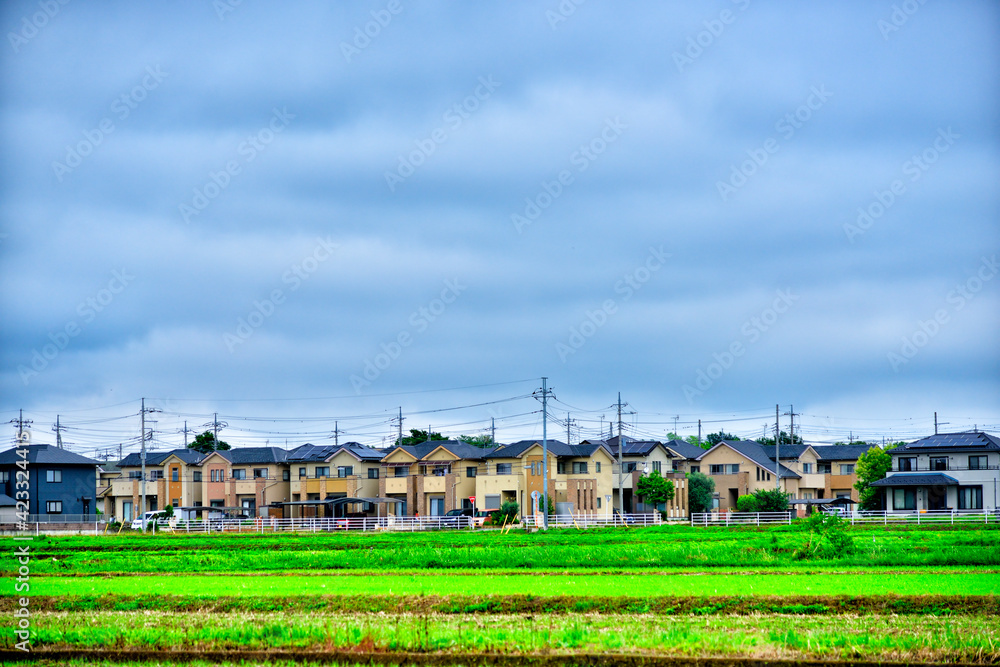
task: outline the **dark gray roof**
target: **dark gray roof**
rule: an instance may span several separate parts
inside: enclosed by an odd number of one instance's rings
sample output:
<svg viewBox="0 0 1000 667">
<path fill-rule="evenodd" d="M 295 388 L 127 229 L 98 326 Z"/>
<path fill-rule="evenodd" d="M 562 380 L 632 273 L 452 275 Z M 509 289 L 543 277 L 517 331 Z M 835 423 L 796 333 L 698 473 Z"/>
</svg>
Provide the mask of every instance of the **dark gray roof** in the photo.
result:
<svg viewBox="0 0 1000 667">
<path fill-rule="evenodd" d="M 1000 450 L 1000 439 L 984 432 L 970 431 L 971 432 L 952 433 L 932 435 L 889 450 L 893 454 L 934 450 L 944 450 L 993 451 Z"/>
<path fill-rule="evenodd" d="M 288 455 L 286 450 L 276 447 L 248 447 L 246 448 L 238 448 L 227 450 L 218 450 L 213 453 L 218 453 L 229 461 L 234 465 L 255 464 L 286 463 Z"/>
<path fill-rule="evenodd" d="M 703 448 L 674 438 L 663 445 L 685 459 L 695 459 L 702 455 L 706 450 Z"/>
<path fill-rule="evenodd" d="M 767 454 L 759 443 L 747 440 L 737 441 L 723 440 L 715 446 L 726 445 L 753 461 L 762 468 L 772 473 L 777 474 L 779 469 L 781 478 L 801 478 L 799 474 L 783 465 L 777 464 L 778 471 L 776 468 L 776 463 Z"/>
<path fill-rule="evenodd" d="M 5 494 L 0 494 L 0 507 L 7 507 L 16 506 L 16 500 Z"/>
<path fill-rule="evenodd" d="M 178 457 L 187 464 L 196 464 L 202 460 L 205 455 L 195 450 L 188 448 L 179 448 L 168 451 L 156 451 L 158 452 L 147 451 L 146 462 L 146 466 L 155 466 L 160 465 L 168 458 L 172 455 Z M 117 463 L 118 467 L 137 466 L 142 466 L 141 453 L 131 453 Z"/>
<path fill-rule="evenodd" d="M 547 443 L 549 452 L 559 458 L 577 458 L 588 457 L 598 450 L 603 448 L 607 451 L 609 447 L 592 440 L 590 444 L 570 445 L 558 440 L 550 439 Z M 532 447 L 536 445 L 541 446 L 542 440 L 524 440 L 501 447 L 489 454 L 486 458 L 519 458 Z"/>
<path fill-rule="evenodd" d="M 342 450 L 347 451 L 362 461 L 379 461 L 385 454 L 381 451 L 360 444 L 356 442 L 348 442 L 340 445 L 332 444 L 315 445 L 307 443 L 288 452 L 287 459 L 289 463 L 316 461 L 325 461 Z"/>
<path fill-rule="evenodd" d="M 862 445 L 817 445 L 812 447 L 816 452 L 820 461 L 857 460 L 864 453 L 877 445 L 872 444 L 866 444 Z"/>
<path fill-rule="evenodd" d="M 781 444 L 778 453 L 782 460 L 789 459 L 798 459 L 809 446 L 804 444 Z M 775 445 L 761 445 L 761 448 L 772 462 L 775 458 Z"/>
<path fill-rule="evenodd" d="M 952 486 L 960 484 L 957 479 L 941 473 L 920 473 L 918 474 L 894 474 L 884 479 L 871 482 L 869 486 L 888 487 L 911 486 Z"/>
<path fill-rule="evenodd" d="M 467 460 L 480 460 L 486 458 L 498 448 L 492 447 L 484 448 L 461 441 L 455 440 L 433 440 L 414 445 L 406 445 L 390 449 L 382 455 L 381 459 L 399 449 L 411 454 L 418 460 L 422 460 L 437 449 L 443 447 L 460 459 Z"/>
<path fill-rule="evenodd" d="M 29 464 L 56 465 L 68 466 L 77 465 L 97 466 L 97 461 L 51 445 L 39 444 L 27 446 L 28 452 L 26 457 Z M 21 447 L 0 452 L 0 465 L 7 465 L 14 464 L 25 459 L 18 454 L 18 449 L 25 449 Z"/>
</svg>

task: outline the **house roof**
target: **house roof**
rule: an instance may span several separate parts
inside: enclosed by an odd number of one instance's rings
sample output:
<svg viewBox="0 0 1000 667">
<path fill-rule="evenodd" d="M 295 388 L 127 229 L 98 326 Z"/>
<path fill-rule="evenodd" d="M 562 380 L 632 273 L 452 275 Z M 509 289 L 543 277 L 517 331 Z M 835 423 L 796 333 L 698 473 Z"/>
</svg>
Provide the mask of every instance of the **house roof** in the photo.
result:
<svg viewBox="0 0 1000 667">
<path fill-rule="evenodd" d="M 482 460 L 495 451 L 495 447 L 484 448 L 461 441 L 455 440 L 433 440 L 414 445 L 404 445 L 393 448 L 380 457 L 383 460 L 394 452 L 401 450 L 411 455 L 418 461 L 424 460 L 439 448 L 444 448 L 459 460 Z"/>
<path fill-rule="evenodd" d="M 0 507 L 7 507 L 16 506 L 16 500 L 13 498 L 5 494 L 0 494 Z"/>
<path fill-rule="evenodd" d="M 778 450 L 781 460 L 790 459 L 797 459 L 811 446 L 803 444 L 781 444 Z M 775 445 L 760 445 L 760 447 L 772 461 L 775 459 Z"/>
<path fill-rule="evenodd" d="M 286 463 L 288 455 L 286 450 L 276 447 L 248 447 L 225 450 L 218 450 L 212 452 L 220 455 L 234 465 L 251 464 L 258 463 L 262 464 L 279 463 Z"/>
<path fill-rule="evenodd" d="M 950 476 L 940 473 L 919 473 L 917 474 L 895 474 L 880 480 L 875 481 L 870 483 L 870 486 L 887 487 L 914 486 L 953 486 L 959 484 L 958 480 Z"/>
<path fill-rule="evenodd" d="M 635 440 L 631 441 L 623 439 L 623 443 L 622 450 L 623 456 L 646 456 L 659 446 L 662 447 L 662 442 L 649 440 L 643 441 Z M 614 452 L 617 452 L 617 445 L 615 445 Z"/>
<path fill-rule="evenodd" d="M 287 462 L 298 462 L 325 461 L 341 451 L 346 451 L 361 461 L 378 461 L 383 458 L 384 453 L 356 442 L 349 442 L 342 444 L 331 444 L 315 445 L 307 443 L 288 452 L 287 457 Z"/>
<path fill-rule="evenodd" d="M 706 450 L 704 448 L 679 440 L 675 439 L 664 443 L 665 447 L 682 457 L 686 459 L 695 459 L 702 455 Z"/>
<path fill-rule="evenodd" d="M 98 461 L 85 457 L 55 446 L 46 444 L 26 445 L 28 451 L 26 460 L 31 464 L 55 465 L 70 466 L 76 465 L 94 466 L 98 465 Z M 6 465 L 15 464 L 26 459 L 18 454 L 18 450 L 25 450 L 25 446 L 0 452 L 0 465 Z"/>
<path fill-rule="evenodd" d="M 799 474 L 783 465 L 777 463 L 770 458 L 758 442 L 745 440 L 739 441 L 723 440 L 699 456 L 699 460 L 708 453 L 722 446 L 727 446 L 749 459 L 762 468 L 772 473 L 779 474 L 783 478 L 801 478 Z"/>
<path fill-rule="evenodd" d="M 820 461 L 857 460 L 864 453 L 877 445 L 867 444 L 863 445 L 817 445 L 812 447 L 816 452 Z"/>
<path fill-rule="evenodd" d="M 976 431 L 949 433 L 932 435 L 889 450 L 889 454 L 901 454 L 911 452 L 919 453 L 923 451 L 942 450 L 953 451 L 957 450 L 968 451 L 995 451 L 1000 450 L 1000 439 L 987 433 Z"/>
<path fill-rule="evenodd" d="M 172 455 L 182 460 L 187 464 L 197 464 L 206 456 L 195 450 L 188 448 L 179 448 L 168 451 L 147 451 L 146 460 L 146 466 L 155 466 L 160 465 L 168 458 Z M 129 454 L 116 464 L 119 468 L 141 466 L 141 454 L 137 452 Z"/>
<path fill-rule="evenodd" d="M 558 440 L 548 440 L 547 445 L 549 452 L 559 458 L 579 458 L 592 456 L 597 450 L 602 449 L 608 451 L 608 447 L 599 441 L 591 441 L 587 444 L 570 445 Z M 500 447 L 489 454 L 486 458 L 520 458 L 534 446 L 541 446 L 541 440 L 524 440 Z"/>
</svg>

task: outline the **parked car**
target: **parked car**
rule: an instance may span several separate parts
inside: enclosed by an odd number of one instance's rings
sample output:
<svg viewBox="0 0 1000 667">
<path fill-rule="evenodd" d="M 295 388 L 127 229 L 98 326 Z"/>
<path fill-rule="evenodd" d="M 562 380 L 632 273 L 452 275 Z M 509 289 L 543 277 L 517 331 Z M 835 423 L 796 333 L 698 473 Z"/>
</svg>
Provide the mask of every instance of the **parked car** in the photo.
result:
<svg viewBox="0 0 1000 667">
<path fill-rule="evenodd" d="M 471 525 L 474 515 L 474 511 L 469 507 L 464 509 L 457 509 L 449 511 L 441 518 L 440 523 L 443 527 L 462 527 Z M 467 517 L 469 520 L 464 520 L 460 517 Z"/>
<path fill-rule="evenodd" d="M 616 521 L 620 521 L 627 525 L 636 523 L 634 517 L 630 515 L 623 515 L 617 508 L 613 510 L 614 517 Z"/>
<path fill-rule="evenodd" d="M 165 511 L 150 511 L 145 513 L 142 517 L 135 518 L 130 525 L 130 528 L 134 530 L 143 530 L 143 523 L 147 523 L 155 519 L 158 520 L 166 520 L 168 516 Z"/>
<path fill-rule="evenodd" d="M 488 522 L 492 523 L 494 515 L 499 513 L 499 509 L 489 509 L 487 510 L 478 510 L 475 512 L 474 523 L 477 527 L 482 527 Z"/>
</svg>

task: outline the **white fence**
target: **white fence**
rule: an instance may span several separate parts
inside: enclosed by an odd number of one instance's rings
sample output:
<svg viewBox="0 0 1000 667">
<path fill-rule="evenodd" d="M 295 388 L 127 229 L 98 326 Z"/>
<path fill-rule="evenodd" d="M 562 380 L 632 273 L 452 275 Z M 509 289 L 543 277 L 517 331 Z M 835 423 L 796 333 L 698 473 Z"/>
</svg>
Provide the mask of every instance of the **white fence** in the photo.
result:
<svg viewBox="0 0 1000 667">
<path fill-rule="evenodd" d="M 414 531 L 451 529 L 466 529 L 472 527 L 474 519 L 464 516 L 455 517 L 439 516 L 419 517 L 397 516 L 356 518 L 284 518 L 262 517 L 242 519 L 180 520 L 166 524 L 161 521 L 154 526 L 151 522 L 146 531 L 154 530 L 159 532 L 168 531 L 176 533 L 216 533 L 321 532 L 355 530 L 365 531 L 384 530 L 409 532 Z"/>
<path fill-rule="evenodd" d="M 690 518 L 691 526 L 726 526 L 790 524 L 795 512 L 743 513 L 721 512 L 723 513 L 693 513 Z"/>
<path fill-rule="evenodd" d="M 580 528 L 614 526 L 646 526 L 661 525 L 665 523 L 659 512 L 651 513 L 600 515 L 549 515 L 548 524 L 549 528 L 561 527 Z M 540 527 L 542 523 L 542 516 L 538 515 L 525 517 L 523 520 L 526 527 Z M 679 521 L 685 521 L 682 517 Z"/>
</svg>

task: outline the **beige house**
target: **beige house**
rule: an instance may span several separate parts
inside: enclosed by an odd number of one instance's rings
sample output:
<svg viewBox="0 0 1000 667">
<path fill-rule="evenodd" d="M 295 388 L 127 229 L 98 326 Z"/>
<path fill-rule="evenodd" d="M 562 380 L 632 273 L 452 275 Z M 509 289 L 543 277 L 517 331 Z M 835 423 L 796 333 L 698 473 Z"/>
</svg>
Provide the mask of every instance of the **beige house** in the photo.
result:
<svg viewBox="0 0 1000 667">
<path fill-rule="evenodd" d="M 199 504 L 217 508 L 241 508 L 244 513 L 250 516 L 261 516 L 270 513 L 266 506 L 278 502 L 287 502 L 290 497 L 289 487 L 290 475 L 287 461 L 288 451 L 275 447 L 252 447 L 213 451 L 200 461 L 202 494 Z"/>
<path fill-rule="evenodd" d="M 797 497 L 801 476 L 794 471 L 771 460 L 760 444 L 752 441 L 722 441 L 700 456 L 698 462 L 701 472 L 712 477 L 715 483 L 715 493 L 718 511 L 736 511 L 738 496 L 751 494 L 759 489 L 768 490 L 778 488 L 778 476 L 780 472 L 780 489 Z"/>
<path fill-rule="evenodd" d="M 496 448 L 483 448 L 459 441 L 444 440 L 440 441 L 428 441 L 414 446 L 396 446 L 380 460 L 383 473 L 379 479 L 378 496 L 399 499 L 404 503 L 389 507 L 389 512 L 400 515 L 441 516 L 454 509 L 472 508 L 477 494 L 477 480 L 480 470 L 486 468 L 486 456 Z M 474 506 L 482 508 L 482 501 L 477 501 Z"/>
<path fill-rule="evenodd" d="M 549 495 L 555 504 L 556 513 L 591 516 L 610 515 L 612 508 L 614 458 L 603 443 L 595 444 L 568 445 L 556 440 L 549 440 L 548 448 Z M 543 492 L 543 449 L 541 440 L 526 440 L 501 447 L 488 455 L 485 470 L 477 476 L 476 485 L 477 505 L 487 509 L 498 508 L 505 501 L 516 501 L 523 512 L 532 510 L 532 491 L 537 491 L 540 497 Z"/>
<path fill-rule="evenodd" d="M 183 448 L 165 452 L 146 452 L 146 510 L 141 509 L 142 483 L 142 462 L 140 453 L 129 454 L 118 463 L 119 475 L 109 479 L 106 487 L 99 490 L 98 499 L 103 497 L 105 513 L 119 521 L 129 522 L 146 511 L 162 510 L 169 505 L 176 507 L 197 505 L 202 503 L 202 487 L 200 461 L 204 455 L 196 451 Z"/>
<path fill-rule="evenodd" d="M 291 502 L 304 504 L 289 506 L 288 517 L 324 516 L 325 508 L 319 504 L 308 504 L 311 502 L 358 497 L 372 498 L 379 495 L 382 468 L 381 461 L 385 453 L 352 441 L 341 445 L 318 445 L 306 444 L 288 453 L 287 462 L 290 473 L 289 489 Z M 358 502 L 331 509 L 333 516 L 375 514 L 378 510 L 366 503 Z"/>
</svg>

